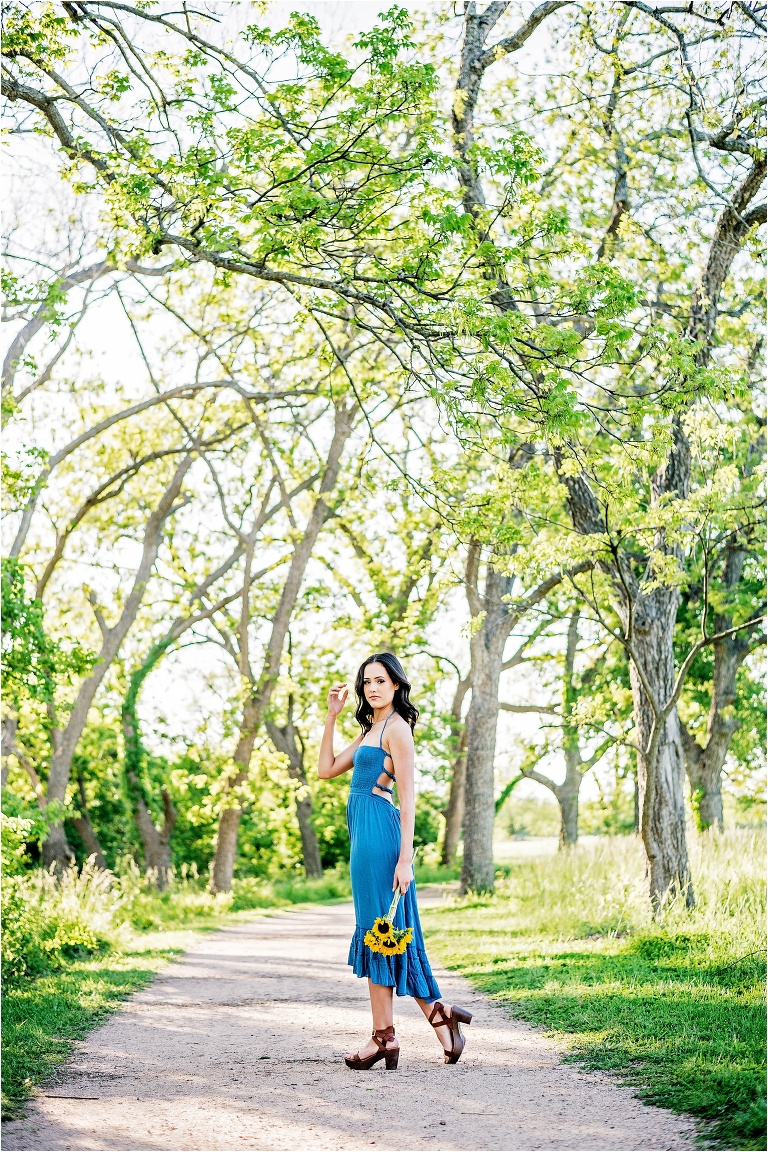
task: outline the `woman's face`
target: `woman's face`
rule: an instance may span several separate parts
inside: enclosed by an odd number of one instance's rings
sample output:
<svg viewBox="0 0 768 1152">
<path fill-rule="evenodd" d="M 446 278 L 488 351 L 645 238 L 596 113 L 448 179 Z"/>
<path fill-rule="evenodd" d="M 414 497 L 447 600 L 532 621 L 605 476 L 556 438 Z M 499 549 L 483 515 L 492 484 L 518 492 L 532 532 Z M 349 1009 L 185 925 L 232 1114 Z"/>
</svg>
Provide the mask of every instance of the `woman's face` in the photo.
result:
<svg viewBox="0 0 768 1152">
<path fill-rule="evenodd" d="M 363 683 L 365 698 L 374 710 L 381 710 L 391 705 L 398 685 L 392 681 L 385 667 L 380 662 L 372 662 L 365 667 Z"/>
</svg>

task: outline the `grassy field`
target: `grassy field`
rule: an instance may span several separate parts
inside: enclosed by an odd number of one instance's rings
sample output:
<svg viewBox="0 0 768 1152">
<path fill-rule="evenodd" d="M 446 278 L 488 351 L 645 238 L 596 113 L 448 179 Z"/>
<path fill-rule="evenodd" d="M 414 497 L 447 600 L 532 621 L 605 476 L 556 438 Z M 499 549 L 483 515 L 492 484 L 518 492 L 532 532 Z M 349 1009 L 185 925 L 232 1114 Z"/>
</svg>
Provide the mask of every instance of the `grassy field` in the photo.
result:
<svg viewBox="0 0 768 1152">
<path fill-rule="evenodd" d="M 512 1013 L 566 1039 L 574 1059 L 618 1075 L 648 1101 L 697 1116 L 705 1144 L 734 1150 L 765 1149 L 765 833 L 737 831 L 694 841 L 691 855 L 698 906 L 692 914 L 673 906 L 657 924 L 650 919 L 640 846 L 633 837 L 606 839 L 561 855 L 508 861 L 494 897 L 459 899 L 426 911 L 423 920 L 430 947 L 477 986 L 510 1007 Z"/>
<path fill-rule="evenodd" d="M 133 876 L 122 877 L 117 884 L 121 918 L 110 940 L 98 954 L 69 960 L 64 968 L 31 978 L 4 981 L 2 1000 L 2 1113 L 4 1120 L 18 1115 L 31 1094 L 72 1051 L 73 1042 L 85 1036 L 105 1015 L 118 1009 L 123 1000 L 148 982 L 161 967 L 192 944 L 196 932 L 212 930 L 239 919 L 252 918 L 254 909 L 268 909 L 309 902 L 324 903 L 349 898 L 349 876 L 342 869 L 313 882 L 295 876 L 273 881 L 237 881 L 232 895 L 212 896 L 200 880 L 177 880 L 161 895 Z"/>
</svg>

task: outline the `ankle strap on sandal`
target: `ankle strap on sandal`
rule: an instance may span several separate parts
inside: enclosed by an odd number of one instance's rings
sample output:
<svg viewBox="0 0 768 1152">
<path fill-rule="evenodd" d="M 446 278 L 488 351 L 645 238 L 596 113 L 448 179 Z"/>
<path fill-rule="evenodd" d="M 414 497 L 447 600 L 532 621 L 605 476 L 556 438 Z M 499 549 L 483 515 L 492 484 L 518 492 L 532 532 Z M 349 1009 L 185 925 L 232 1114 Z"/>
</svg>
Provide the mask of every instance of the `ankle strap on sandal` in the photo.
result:
<svg viewBox="0 0 768 1152">
<path fill-rule="evenodd" d="M 394 1026 L 389 1026 L 384 1029 L 379 1030 L 375 1029 L 373 1030 L 372 1037 L 377 1046 L 382 1050 L 386 1047 L 387 1043 L 395 1038 L 395 1031 Z"/>
<path fill-rule="evenodd" d="M 450 1026 L 451 1017 L 447 1015 L 441 1002 L 436 1001 L 428 1018 L 428 1022 L 434 1029 L 445 1025 Z M 439 1020 L 435 1021 L 435 1016 L 439 1016 Z"/>
</svg>

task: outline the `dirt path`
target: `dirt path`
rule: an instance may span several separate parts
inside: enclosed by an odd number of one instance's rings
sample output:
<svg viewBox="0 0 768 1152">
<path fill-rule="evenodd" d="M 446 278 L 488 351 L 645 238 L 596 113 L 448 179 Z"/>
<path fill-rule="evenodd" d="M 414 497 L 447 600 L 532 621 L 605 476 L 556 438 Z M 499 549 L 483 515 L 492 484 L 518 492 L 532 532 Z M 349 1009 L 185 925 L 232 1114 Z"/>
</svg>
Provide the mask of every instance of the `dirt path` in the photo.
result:
<svg viewBox="0 0 768 1152">
<path fill-rule="evenodd" d="M 465 1055 L 456 1067 L 443 1066 L 440 1048 L 416 1006 L 409 999 L 397 1002 L 401 1054 L 399 1071 L 350 1072 L 339 1060 L 344 1052 L 355 1049 L 370 1027 L 365 983 L 354 978 L 345 965 L 353 919 L 350 905 L 280 912 L 206 936 L 90 1036 L 30 1107 L 27 1119 L 4 1125 L 4 1149 L 234 1150 L 396 1149 L 493 1150 L 692 1149 L 695 1135 L 690 1121 L 642 1104 L 607 1077 L 560 1063 L 558 1046 L 524 1024 L 516 1022 L 458 978 L 436 969 L 445 997 L 468 1006 L 475 1014 Z"/>
</svg>

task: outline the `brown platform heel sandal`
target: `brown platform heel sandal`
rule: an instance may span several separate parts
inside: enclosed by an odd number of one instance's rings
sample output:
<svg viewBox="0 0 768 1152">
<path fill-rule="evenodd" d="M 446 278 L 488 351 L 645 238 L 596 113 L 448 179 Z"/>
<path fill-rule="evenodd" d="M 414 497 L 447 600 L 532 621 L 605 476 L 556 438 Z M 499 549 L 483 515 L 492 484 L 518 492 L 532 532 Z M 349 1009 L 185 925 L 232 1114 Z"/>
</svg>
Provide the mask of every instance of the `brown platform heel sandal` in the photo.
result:
<svg viewBox="0 0 768 1152">
<path fill-rule="evenodd" d="M 399 1056 L 399 1042 L 392 1046 L 388 1046 L 390 1042 L 395 1040 L 395 1030 L 393 1025 L 381 1030 L 374 1029 L 372 1037 L 378 1047 L 378 1051 L 369 1056 L 362 1058 L 358 1055 L 350 1057 L 345 1057 L 345 1062 L 348 1067 L 354 1070 L 368 1070 L 379 1061 L 384 1058 L 387 1070 L 397 1069 Z"/>
<path fill-rule="evenodd" d="M 447 1026 L 451 1033 L 451 1050 L 444 1049 L 446 1064 L 453 1064 L 457 1063 L 464 1049 L 466 1041 L 461 1031 L 461 1023 L 470 1024 L 473 1017 L 471 1013 L 464 1009 L 455 1005 L 451 1005 L 451 1016 L 447 1015 L 441 1001 L 436 1001 L 427 1021 L 436 1029 L 442 1026 Z M 436 1015 L 440 1018 L 435 1020 Z"/>
</svg>

